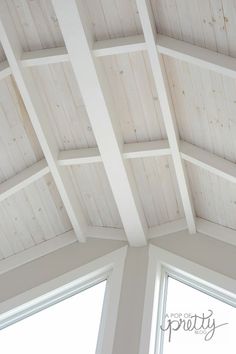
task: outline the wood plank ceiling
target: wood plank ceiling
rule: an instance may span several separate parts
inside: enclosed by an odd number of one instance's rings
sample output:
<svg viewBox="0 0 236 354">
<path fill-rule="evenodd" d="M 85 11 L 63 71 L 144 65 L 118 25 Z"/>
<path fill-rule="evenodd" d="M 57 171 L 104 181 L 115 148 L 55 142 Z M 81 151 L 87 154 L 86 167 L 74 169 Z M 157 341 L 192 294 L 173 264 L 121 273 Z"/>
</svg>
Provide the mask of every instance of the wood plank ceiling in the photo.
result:
<svg viewBox="0 0 236 354">
<path fill-rule="evenodd" d="M 188 228 L 190 233 L 199 231 L 236 245 L 236 138 L 236 50 L 235 41 L 236 7 L 234 1 L 174 0 L 88 0 L 84 2 L 80 0 L 2 0 L 0 4 L 0 185 L 0 260 L 64 236 L 72 230 L 80 241 L 85 241 L 87 237 L 103 237 L 128 240 L 132 246 L 145 245 L 149 238 Z"/>
</svg>

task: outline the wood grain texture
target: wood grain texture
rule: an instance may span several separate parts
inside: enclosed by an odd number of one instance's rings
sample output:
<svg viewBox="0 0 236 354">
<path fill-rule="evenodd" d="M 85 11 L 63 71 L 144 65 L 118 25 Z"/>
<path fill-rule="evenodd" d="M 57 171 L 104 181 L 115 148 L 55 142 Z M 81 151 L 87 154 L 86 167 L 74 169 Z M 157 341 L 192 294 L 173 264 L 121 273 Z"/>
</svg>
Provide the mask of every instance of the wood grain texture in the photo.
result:
<svg viewBox="0 0 236 354">
<path fill-rule="evenodd" d="M 92 226 L 99 226 L 119 228 L 123 228 L 117 208 L 110 187 L 104 168 L 101 164 L 95 164 L 91 165 L 85 165 L 69 167 L 68 168 L 70 171 L 71 176 L 77 195 L 80 200 L 83 207 L 84 212 L 87 217 L 88 224 Z"/>
<path fill-rule="evenodd" d="M 149 62 L 146 53 L 134 53 L 100 58 L 108 81 L 114 104 L 115 112 L 120 124 L 123 138 L 125 143 L 130 143 L 146 141 L 158 140 L 166 137 L 165 129 L 160 108 L 159 100 L 155 88 L 154 81 L 152 76 Z"/>
<path fill-rule="evenodd" d="M 153 10 L 155 17 L 158 32 L 169 36 L 178 39 L 228 55 L 236 57 L 236 52 L 235 42 L 236 36 L 235 30 L 236 18 L 236 4 L 234 0 L 151 0 Z"/>
<path fill-rule="evenodd" d="M 236 163 L 236 142 L 235 138 L 236 132 L 236 80 L 197 67 L 174 59 L 165 58 L 166 70 L 168 74 L 170 88 L 175 107 L 175 111 L 179 127 L 181 138 L 210 152 Z"/>
<path fill-rule="evenodd" d="M 212 222 L 218 224 L 234 229 L 236 229 L 236 221 L 235 217 L 236 209 L 236 185 L 195 166 L 187 162 L 187 168 L 191 186 L 196 213 L 197 216 Z"/>
<path fill-rule="evenodd" d="M 13 78 L 10 77 L 0 81 L 0 123 L 1 127 L 0 134 L 0 182 L 2 182 L 13 176 L 43 158 L 43 154 L 23 103 Z"/>
<path fill-rule="evenodd" d="M 55 13 L 50 0 L 10 0 L 12 1 L 2 0 L 2 6 L 7 7 L 10 14 L 21 44 L 24 51 L 30 51 L 63 46 L 64 43 Z"/>
<path fill-rule="evenodd" d="M 150 158 L 130 160 L 130 162 L 135 178 L 139 194 L 147 221 L 149 227 L 152 227 L 182 218 L 184 216 L 182 204 L 178 188 L 174 169 L 172 159 L 169 157 Z"/>
<path fill-rule="evenodd" d="M 106 0 L 86 0 L 84 3 L 87 16 L 87 21 L 90 26 L 94 36 L 94 40 L 102 40 L 112 38 L 123 37 L 142 33 L 142 31 L 138 12 L 135 0 L 112 0 L 114 1 Z"/>
<path fill-rule="evenodd" d="M 165 56 L 164 62 L 181 139 L 236 164 L 236 80 Z M 96 58 L 102 65 L 108 82 L 116 119 L 120 129 L 124 143 L 150 142 L 167 138 L 159 101 L 146 51 Z M 72 227 L 50 174 L 0 203 L 0 260 L 30 248 L 67 231 Z M 236 58 L 236 3 L 232 0 L 151 0 L 152 8 L 159 33 Z M 31 71 L 39 92 L 51 130 L 55 136 L 58 150 L 65 151 L 85 148 L 98 148 L 81 94 L 70 63 L 66 62 L 23 69 Z M 9 77 L 0 81 L 0 184 L 43 158 L 43 154 L 13 78 Z M 146 157 L 125 161 L 131 168 L 147 223 L 150 228 L 185 218 L 171 157 Z M 14 30 L 17 34 L 23 51 L 31 51 L 65 46 L 56 16 L 50 0 L 2 0 L 1 4 L 10 14 Z M 102 163 L 60 168 L 68 169 L 74 190 L 81 203 L 89 226 L 123 229 L 118 210 Z M 186 162 L 196 213 L 198 217 L 236 230 L 236 185 Z M 86 18 L 94 41 L 139 35 L 143 33 L 135 0 L 88 0 L 83 2 Z M 0 62 L 6 59 L 0 44 Z"/>
<path fill-rule="evenodd" d="M 82 98 L 71 67 L 71 63 L 63 63 L 61 64 L 47 65 L 30 69 L 36 83 L 47 114 L 58 145 L 59 150 L 64 150 L 80 148 L 95 147 L 96 143 L 92 130 Z"/>
<path fill-rule="evenodd" d="M 49 175 L 29 186 L 25 189 L 8 198 L 0 204 L 0 251 L 5 258 L 12 255 L 34 246 L 35 245 L 57 236 L 71 229 L 71 225 L 64 208 L 63 204 L 50 175 Z"/>
</svg>

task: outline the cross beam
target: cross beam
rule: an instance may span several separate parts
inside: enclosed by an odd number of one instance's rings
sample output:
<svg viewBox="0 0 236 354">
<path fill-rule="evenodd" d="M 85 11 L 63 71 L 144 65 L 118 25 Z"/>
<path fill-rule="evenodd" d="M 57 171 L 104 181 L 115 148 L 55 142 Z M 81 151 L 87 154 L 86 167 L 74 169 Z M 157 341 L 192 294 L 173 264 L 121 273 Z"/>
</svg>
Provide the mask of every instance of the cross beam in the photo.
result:
<svg viewBox="0 0 236 354">
<path fill-rule="evenodd" d="M 164 54 L 182 61 L 234 78 L 236 77 L 236 59 L 181 41 L 163 35 L 157 34 L 157 41 L 155 45 L 160 54 Z M 233 163 L 217 156 L 191 144 L 181 141 L 179 147 L 181 158 L 198 166 L 231 182 L 236 183 L 236 169 Z M 93 53 L 96 57 L 147 50 L 147 44 L 143 35 L 95 42 L 92 49 Z M 16 175 L 0 185 L 0 199 L 3 200 L 9 196 L 24 188 L 31 183 L 32 183 L 50 171 L 45 159 Z M 48 49 L 27 53 L 16 53 L 17 63 L 20 68 L 62 62 L 69 61 L 69 57 L 66 47 L 60 48 Z M 169 155 L 170 149 L 166 141 L 153 142 L 153 146 L 148 143 L 125 144 L 122 154 L 124 159 L 140 157 Z M 57 164 L 66 166 L 74 164 L 91 163 L 103 161 L 97 148 L 93 149 L 88 149 L 60 152 L 58 159 L 54 158 Z M 0 64 L 0 80 L 12 74 L 12 66 L 6 61 Z M 199 224 L 203 230 L 206 223 L 200 222 L 197 218 L 197 230 Z M 154 232 L 154 228 L 151 233 L 156 234 L 163 234 L 159 229 Z M 154 30 L 152 35 L 156 36 Z"/>
<path fill-rule="evenodd" d="M 72 188 L 70 179 L 65 169 L 61 170 L 57 163 L 57 159 L 58 149 L 44 110 L 43 109 L 43 105 L 39 98 L 39 92 L 37 92 L 34 81 L 30 74 L 30 72 L 23 69 L 20 62 L 22 51 L 19 41 L 11 26 L 9 26 L 9 16 L 4 4 L 1 5 L 0 24 L 0 40 L 9 64 L 10 69 L 18 88 L 32 124 L 42 149 L 49 168 L 67 212 L 72 225 L 79 241 L 85 242 L 86 223 L 79 203 Z"/>
<path fill-rule="evenodd" d="M 134 246 L 142 246 L 146 244 L 147 225 L 142 208 L 139 201 L 134 180 L 128 165 L 123 159 L 121 151 L 121 142 L 117 135 L 114 126 L 115 117 L 108 89 L 101 68 L 95 59 L 92 50 L 93 43 L 91 39 L 91 35 L 87 30 L 81 8 L 82 4 L 79 0 L 79 9 L 75 0 L 53 0 L 54 9 L 62 32 L 74 73 L 78 83 L 87 111 L 97 143 L 105 169 L 121 218 L 129 243 Z"/>
<path fill-rule="evenodd" d="M 236 167 L 234 163 L 180 139 L 180 151 L 182 159 L 195 165 L 232 183 L 236 183 Z M 0 184 L 0 202 L 17 192 L 25 188 L 32 183 L 41 178 L 45 175 L 50 172 L 46 160 L 43 159 L 10 178 L 6 181 Z M 145 142 L 124 144 L 123 153 L 123 159 L 130 159 L 152 157 L 171 156 L 171 151 L 167 140 L 158 140 L 160 141 Z M 57 164 L 61 166 L 68 166 L 86 164 L 102 163 L 102 159 L 100 154 L 98 148 L 84 148 L 82 149 L 68 150 L 59 152 Z"/>
<path fill-rule="evenodd" d="M 182 200 L 184 210 L 189 232 L 196 233 L 195 214 L 193 204 L 191 198 L 191 194 L 188 186 L 188 182 L 183 162 L 181 157 L 179 143 L 179 134 L 175 120 L 175 116 L 171 98 L 170 95 L 163 60 L 156 47 L 156 34 L 155 25 L 149 2 L 145 0 L 136 0 L 137 6 L 141 21 L 151 67 L 159 99 L 168 138 L 173 160 L 178 184 Z"/>
<path fill-rule="evenodd" d="M 220 53 L 179 40 L 164 35 L 158 34 L 156 35 L 157 41 L 156 46 L 159 53 L 179 60 L 232 78 L 236 78 L 236 58 L 231 57 Z M 142 34 L 137 36 L 133 36 L 94 42 L 93 51 L 94 56 L 99 57 L 121 54 L 127 54 L 133 52 L 147 51 L 146 43 Z M 36 51 L 26 52 L 22 54 L 21 61 L 22 66 L 27 67 L 37 66 L 69 61 L 69 56 L 65 47 L 58 48 L 53 48 Z M 10 69 L 7 64 L 7 62 L 3 62 L 0 66 L 0 80 L 10 74 Z"/>
</svg>

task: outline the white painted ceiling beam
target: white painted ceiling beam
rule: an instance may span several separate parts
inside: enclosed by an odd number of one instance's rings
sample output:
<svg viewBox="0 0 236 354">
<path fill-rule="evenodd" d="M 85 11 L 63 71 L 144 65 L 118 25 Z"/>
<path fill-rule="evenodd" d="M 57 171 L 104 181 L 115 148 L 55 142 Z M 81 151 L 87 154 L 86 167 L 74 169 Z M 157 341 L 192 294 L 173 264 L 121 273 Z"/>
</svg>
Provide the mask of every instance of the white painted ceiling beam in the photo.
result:
<svg viewBox="0 0 236 354">
<path fill-rule="evenodd" d="M 178 184 L 182 201 L 189 232 L 194 234 L 196 231 L 195 218 L 195 214 L 187 179 L 184 164 L 181 157 L 179 149 L 179 138 L 178 131 L 175 120 L 175 116 L 171 98 L 170 96 L 169 89 L 164 66 L 163 59 L 156 49 L 156 32 L 154 20 L 149 1 L 143 0 L 136 0 L 137 6 L 141 21 L 149 58 L 156 88 L 158 95 L 169 142 L 176 174 Z"/>
<path fill-rule="evenodd" d="M 58 164 L 61 166 L 67 166 L 85 164 L 89 164 L 93 163 L 102 162 L 102 159 L 98 148 L 84 148 L 80 149 L 60 151 L 58 157 Z"/>
<path fill-rule="evenodd" d="M 122 153 L 124 159 L 130 159 L 139 158 L 152 157 L 167 156 L 171 154 L 168 141 L 163 139 L 163 140 L 147 142 L 131 143 L 124 144 L 123 149 L 123 155 Z M 80 149 L 60 151 L 58 158 L 58 164 L 62 166 L 69 166 L 74 165 L 95 163 L 102 162 L 102 159 L 98 148 L 84 148 Z"/>
<path fill-rule="evenodd" d="M 69 55 L 70 59 L 87 111 L 91 124 L 108 178 L 121 218 L 129 243 L 134 246 L 141 246 L 146 244 L 146 239 L 147 225 L 141 205 L 136 192 L 134 179 L 129 170 L 121 154 L 120 147 L 113 124 L 115 120 L 112 108 L 112 103 L 109 99 L 109 93 L 98 63 L 95 58 L 92 51 L 92 41 L 91 34 L 87 31 L 86 26 L 83 22 L 84 18 L 81 14 L 81 8 L 83 4 L 79 0 L 80 11 L 75 0 L 52 0 L 53 4 Z"/>
<path fill-rule="evenodd" d="M 115 55 L 134 52 L 145 50 L 146 46 L 143 35 L 139 35 L 127 37 L 117 38 L 110 40 L 98 41 L 94 43 L 93 54 L 97 57 L 101 57 L 111 55 Z M 69 62 L 69 56 L 66 47 L 59 47 L 55 48 L 52 48 L 26 52 L 23 53 L 21 59 L 22 66 L 27 67 L 38 66 L 48 64 L 58 63 L 63 62 Z"/>
<path fill-rule="evenodd" d="M 179 40 L 160 34 L 156 34 L 157 41 L 156 46 L 159 53 L 203 68 L 224 75 L 234 78 L 236 78 L 236 58 L 231 57 L 214 51 Z M 148 50 L 142 34 L 138 36 L 134 36 L 123 38 L 111 39 L 95 42 L 94 47 L 94 55 L 98 57 L 134 52 Z"/>
<path fill-rule="evenodd" d="M 103 227 L 89 226 L 87 230 L 87 234 L 86 234 L 88 238 L 108 239 L 112 240 L 121 241 L 127 241 L 127 238 L 124 230 L 122 229 L 115 228 L 109 227 Z"/>
<path fill-rule="evenodd" d="M 44 105 L 40 100 L 39 93 L 35 87 L 35 83 L 29 71 L 22 68 L 20 61 L 22 52 L 22 49 L 16 35 L 13 30 L 13 26 L 10 26 L 11 23 L 5 3 L 1 3 L 0 12 L 0 40 L 16 83 L 38 139 L 42 149 L 49 168 L 58 190 L 72 225 L 77 236 L 80 241 L 85 241 L 85 237 L 84 235 L 87 225 L 78 200 L 73 189 L 72 184 L 67 171 L 59 167 L 57 163 L 57 158 L 58 152 L 57 145 L 50 126 L 49 126 L 47 117 L 44 110 Z"/>
<path fill-rule="evenodd" d="M 168 56 L 221 74 L 234 78 L 236 78 L 236 59 L 198 46 L 163 35 L 157 33 L 157 48 L 160 53 Z M 93 52 L 96 57 L 98 57 L 128 53 L 146 50 L 146 44 L 142 35 L 113 39 L 95 42 Z M 65 47 L 60 47 L 28 52 L 23 53 L 21 59 L 22 66 L 29 67 L 57 63 L 69 61 L 69 56 Z M 11 74 L 11 70 L 6 60 L 0 64 L 0 80 L 3 79 Z"/>
<path fill-rule="evenodd" d="M 197 231 L 201 233 L 209 236 L 223 242 L 236 246 L 236 230 L 217 224 L 201 218 L 197 217 L 196 219 Z"/>
<path fill-rule="evenodd" d="M 21 252 L 1 260 L 0 263 L 0 275 L 9 271 L 15 268 L 17 268 L 23 265 L 48 254 L 75 243 L 78 241 L 75 234 L 74 230 L 70 230 L 66 232 L 43 242 Z M 92 239 L 94 238 L 118 241 L 127 241 L 125 235 L 124 231 L 119 229 L 109 228 L 89 227 L 86 234 L 87 238 Z M 91 239 L 90 243 L 94 242 Z"/>
<path fill-rule="evenodd" d="M 196 146 L 183 141 L 181 141 L 180 144 L 181 155 L 183 159 L 214 174 L 231 182 L 236 183 L 236 167 L 235 163 L 229 161 L 214 154 L 200 148 Z"/>
<path fill-rule="evenodd" d="M 232 57 L 222 54 L 179 40 L 163 35 L 157 33 L 157 48 L 160 53 L 168 56 L 221 74 L 234 78 L 236 78 L 236 59 Z M 97 57 L 143 51 L 147 49 L 143 34 L 123 38 L 110 39 L 102 41 L 98 41 L 94 43 L 93 53 Z M 28 52 L 23 53 L 21 60 L 23 66 L 28 67 L 69 61 L 69 57 L 65 47 L 60 47 Z M 0 79 L 5 77 L 10 74 L 10 70 L 6 68 L 1 69 L 0 65 Z M 1 65 L 8 65 L 5 62 Z"/>
<path fill-rule="evenodd" d="M 221 74 L 236 78 L 236 58 L 231 57 L 214 51 L 179 40 L 160 34 L 156 34 L 157 41 L 156 46 L 159 53 L 206 69 L 217 72 Z M 109 39 L 102 41 L 98 41 L 94 43 L 94 55 L 98 57 L 134 52 L 148 50 L 143 35 L 139 35 L 137 36 L 132 36 L 124 38 Z"/>
<path fill-rule="evenodd" d="M 123 149 L 123 157 L 126 159 L 143 158 L 147 157 L 151 157 L 166 156 L 171 154 L 171 150 L 170 149 L 168 140 L 161 140 L 157 141 L 133 143 L 124 144 Z"/>
<path fill-rule="evenodd" d="M 21 59 L 21 63 L 23 67 L 30 67 L 43 65 L 56 63 L 67 62 L 69 61 L 69 57 L 67 51 L 65 47 L 59 47 L 55 48 L 52 48 L 34 51 L 27 52 L 23 53 Z"/>
<path fill-rule="evenodd" d="M 236 164 L 218 156 L 192 144 L 180 140 L 180 151 L 182 159 L 191 163 L 235 184 L 236 182 Z M 0 186 L 0 201 L 17 192 L 49 173 L 49 167 L 48 167 L 45 159 L 43 159 L 4 182 Z M 144 158 L 151 157 L 170 156 L 171 153 L 167 139 L 156 141 L 124 144 L 123 151 L 123 155 L 124 159 Z M 58 165 L 63 166 L 68 166 L 86 164 L 101 163 L 102 159 L 100 154 L 98 148 L 84 148 L 86 149 L 66 150 L 60 152 L 58 156 Z"/>
<path fill-rule="evenodd" d="M 157 48 L 160 53 L 197 66 L 234 78 L 236 78 L 236 59 L 232 57 L 212 51 L 208 49 L 204 48 L 160 34 L 157 34 Z M 93 54 L 97 57 L 135 52 L 146 50 L 146 44 L 142 35 L 112 39 L 101 41 L 94 42 Z M 21 59 L 22 66 L 29 67 L 57 63 L 69 61 L 69 56 L 65 47 L 60 47 L 28 52 L 23 53 Z M 0 64 L 0 80 L 3 79 L 11 74 L 11 70 L 6 60 Z"/>
<path fill-rule="evenodd" d="M 236 59 L 232 57 L 209 50 L 208 49 L 193 45 L 186 42 L 174 39 L 173 38 L 158 34 L 158 43 L 157 47 L 160 53 L 194 65 L 199 66 L 205 69 L 209 70 L 231 77 L 236 78 Z"/>
<path fill-rule="evenodd" d="M 148 239 L 152 240 L 151 239 L 163 236 L 181 231 L 185 230 L 188 228 L 185 218 L 180 219 L 176 220 L 166 223 L 150 228 L 149 229 L 148 235 Z"/>
<path fill-rule="evenodd" d="M 93 52 L 96 57 L 101 57 L 105 56 L 122 54 L 134 52 L 142 51 L 146 50 L 146 44 L 143 35 L 135 35 L 137 36 L 132 36 L 120 38 L 116 38 L 102 41 L 96 41 L 94 44 L 93 48 Z"/>
<path fill-rule="evenodd" d="M 25 188 L 36 181 L 44 176 L 49 173 L 49 168 L 45 159 L 42 160 L 27 168 L 21 172 L 10 178 L 4 182 L 0 184 L 0 202 L 4 200 L 12 195 Z"/>
<path fill-rule="evenodd" d="M 196 222 L 197 232 L 208 236 L 222 242 L 230 244 L 236 247 L 236 230 L 212 222 L 199 217 L 195 217 Z M 163 236 L 176 233 L 187 229 L 186 219 L 179 219 L 177 220 L 156 226 L 149 229 L 148 237 L 150 241 L 151 240 Z"/>
</svg>

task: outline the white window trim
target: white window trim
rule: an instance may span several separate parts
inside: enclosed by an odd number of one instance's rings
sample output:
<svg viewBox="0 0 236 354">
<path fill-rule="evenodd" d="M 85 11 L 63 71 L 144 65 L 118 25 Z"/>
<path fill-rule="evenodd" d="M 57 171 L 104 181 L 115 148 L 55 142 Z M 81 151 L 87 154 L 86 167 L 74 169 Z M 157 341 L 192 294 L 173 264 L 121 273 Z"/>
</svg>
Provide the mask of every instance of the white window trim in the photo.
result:
<svg viewBox="0 0 236 354">
<path fill-rule="evenodd" d="M 2 328 L 39 311 L 49 306 L 83 290 L 103 280 L 107 280 L 106 288 L 101 319 L 97 344 L 96 354 L 112 353 L 120 297 L 122 282 L 125 261 L 127 253 L 127 246 L 106 255 L 90 262 L 89 263 L 62 275 L 52 280 L 34 288 L 6 301 L 0 303 L 0 328 Z"/>
<path fill-rule="evenodd" d="M 159 330 L 162 319 L 163 310 L 165 305 L 167 276 L 171 275 L 178 279 L 191 284 L 198 289 L 218 298 L 225 302 L 235 306 L 236 302 L 236 281 L 233 279 L 176 255 L 150 244 L 149 249 L 149 260 L 147 276 L 145 299 L 139 354 L 162 354 L 162 335 Z"/>
</svg>

